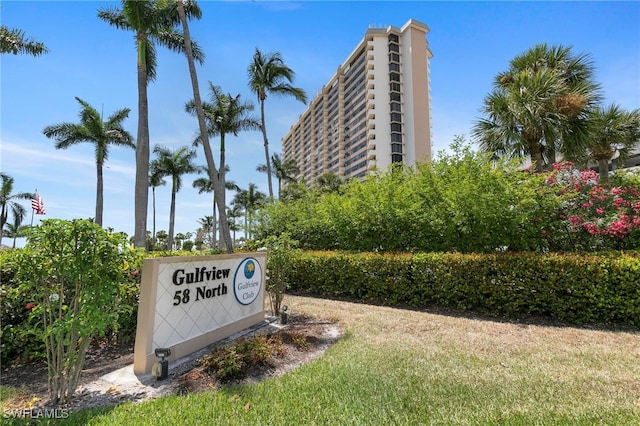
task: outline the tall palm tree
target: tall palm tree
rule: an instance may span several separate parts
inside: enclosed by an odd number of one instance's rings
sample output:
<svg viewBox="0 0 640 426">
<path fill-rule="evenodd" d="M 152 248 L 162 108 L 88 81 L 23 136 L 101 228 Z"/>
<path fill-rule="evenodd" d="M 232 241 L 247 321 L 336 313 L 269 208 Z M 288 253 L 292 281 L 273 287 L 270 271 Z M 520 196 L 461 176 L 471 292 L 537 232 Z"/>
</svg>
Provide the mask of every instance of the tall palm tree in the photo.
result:
<svg viewBox="0 0 640 426">
<path fill-rule="evenodd" d="M 318 177 L 316 182 L 316 186 L 320 191 L 325 193 L 332 192 L 339 192 L 344 182 L 341 180 L 339 176 L 331 172 L 327 172 Z"/>
<path fill-rule="evenodd" d="M 640 143 L 640 109 L 625 111 L 620 105 L 612 104 L 605 108 L 601 107 L 592 110 L 590 115 L 591 135 L 588 141 L 587 152 L 588 157 L 598 162 L 599 173 L 601 182 L 608 182 L 608 163 L 617 151 L 620 159 L 624 161 L 632 148 Z"/>
<path fill-rule="evenodd" d="M 230 230 L 233 232 L 233 240 L 236 241 L 236 233 L 239 229 L 238 223 L 235 221 L 242 216 L 242 212 L 239 206 L 235 206 L 232 208 L 227 208 L 227 216 L 229 223 Z"/>
<path fill-rule="evenodd" d="M 200 135 L 210 177 L 214 190 L 214 197 L 220 213 L 220 222 L 222 239 L 228 253 L 233 253 L 233 243 L 227 221 L 224 196 L 224 182 L 220 179 L 209 141 L 205 115 L 201 100 L 197 74 L 194 61 L 194 55 L 191 46 L 192 45 L 188 26 L 185 3 L 191 6 L 192 0 L 184 1 L 176 1 L 179 18 L 182 24 L 184 45 L 186 53 L 190 76 L 192 84 L 194 106 L 198 120 Z"/>
<path fill-rule="evenodd" d="M 485 98 L 482 110 L 487 117 L 478 121 L 473 127 L 473 134 L 483 150 L 492 152 L 499 156 L 508 156 L 516 158 L 528 155 L 538 171 L 542 171 L 546 162 L 553 162 L 558 152 L 568 155 L 583 150 L 588 133 L 587 111 L 600 100 L 599 86 L 593 82 L 594 66 L 588 54 L 574 55 L 569 47 L 539 44 L 512 59 L 508 70 L 497 75 L 494 81 L 494 90 Z"/>
<path fill-rule="evenodd" d="M 65 122 L 48 126 L 43 129 L 43 134 L 49 138 L 55 138 L 56 142 L 55 149 L 65 149 L 73 145 L 85 142 L 89 142 L 95 144 L 95 156 L 97 176 L 97 183 L 95 217 L 95 223 L 102 226 L 103 220 L 103 165 L 107 161 L 109 153 L 109 145 L 123 146 L 135 148 L 132 137 L 123 127 L 122 123 L 128 116 L 130 109 L 124 108 L 116 111 L 104 122 L 100 113 L 86 102 L 78 97 L 74 97 L 82 106 L 79 114 L 80 124 Z"/>
<path fill-rule="evenodd" d="M 273 198 L 272 176 L 267 134 L 264 108 L 266 97 L 270 94 L 278 96 L 292 96 L 297 100 L 303 102 L 306 106 L 307 100 L 306 93 L 300 88 L 292 86 L 292 84 L 295 74 L 293 70 L 287 66 L 279 52 L 263 54 L 257 47 L 252 60 L 247 70 L 250 90 L 256 94 L 260 103 L 261 117 L 261 127 L 263 135 L 268 181 L 269 197 Z"/>
<path fill-rule="evenodd" d="M 149 122 L 147 87 L 149 82 L 155 81 L 157 61 L 156 44 L 177 52 L 185 52 L 184 36 L 174 27 L 180 23 L 176 2 L 153 0 L 122 0 L 122 8 L 98 9 L 98 17 L 116 28 L 134 32 L 137 52 L 138 112 L 138 124 L 136 154 L 136 171 L 134 205 L 134 246 L 139 247 L 146 247 L 149 163 L 150 155 L 149 140 Z M 201 19 L 201 11 L 195 3 L 190 2 L 184 9 L 186 18 Z M 205 56 L 197 45 L 189 41 L 193 59 L 202 62 Z"/>
<path fill-rule="evenodd" d="M 257 190 L 257 185 L 253 183 L 249 183 L 248 189 L 244 190 L 239 190 L 236 194 L 232 203 L 233 205 L 242 209 L 245 217 L 245 235 L 247 239 L 252 238 L 253 220 L 253 215 L 258 209 L 261 206 L 266 202 L 267 198 L 265 194 Z"/>
<path fill-rule="evenodd" d="M 213 216 L 207 215 L 197 221 L 201 226 L 198 230 L 196 239 L 200 238 L 203 242 L 206 242 L 203 234 L 205 235 L 211 232 L 211 241 L 209 245 L 211 249 L 215 247 L 213 240 L 215 233 L 215 220 Z"/>
<path fill-rule="evenodd" d="M 278 153 L 274 153 L 271 157 L 271 174 L 278 179 L 278 198 L 280 198 L 282 187 L 282 183 L 295 182 L 297 174 L 299 173 L 299 169 L 294 158 L 290 158 L 285 161 L 283 161 Z M 269 169 L 265 163 L 257 166 L 256 171 L 264 173 L 268 173 Z"/>
<path fill-rule="evenodd" d="M 166 182 L 163 178 L 159 173 L 150 173 L 149 178 L 149 185 L 152 189 L 152 201 L 153 227 L 151 243 L 151 251 L 155 250 L 156 236 L 156 204 L 155 189 L 166 184 Z M 156 169 L 155 167 L 151 166 L 150 168 L 152 171 Z"/>
<path fill-rule="evenodd" d="M 27 37 L 23 31 L 19 29 L 11 29 L 4 25 L 0 25 L 0 53 L 10 53 L 15 55 L 22 54 L 29 54 L 33 56 L 37 56 L 50 52 L 43 43 Z"/>
<path fill-rule="evenodd" d="M 11 210 L 14 217 L 22 211 L 24 211 L 24 207 L 16 200 L 27 200 L 31 199 L 33 194 L 25 192 L 13 193 L 14 178 L 4 173 L 0 172 L 0 178 L 1 182 L 0 191 L 0 245 L 1 247 L 4 227 L 7 222 L 9 210 Z"/>
<path fill-rule="evenodd" d="M 157 159 L 152 162 L 152 174 L 158 174 L 163 177 L 167 176 L 171 177 L 172 185 L 171 194 L 170 217 L 168 236 L 168 249 L 173 250 L 174 231 L 176 200 L 176 195 L 182 187 L 182 175 L 197 172 L 199 168 L 192 162 L 196 157 L 196 152 L 185 146 L 173 151 L 160 146 L 155 146 L 153 152 L 157 155 Z"/>
<path fill-rule="evenodd" d="M 217 218 L 215 196 L 212 180 L 208 177 L 202 178 L 202 177 L 194 180 L 192 184 L 194 188 L 198 189 L 198 194 L 207 193 L 214 193 L 212 204 L 212 211 L 213 225 L 211 229 L 212 235 L 212 248 L 214 248 L 217 244 L 215 235 Z M 227 181 L 225 177 L 225 190 L 235 190 L 240 189 L 234 181 Z M 207 167 L 200 167 L 198 172 L 205 172 L 209 177 L 209 172 Z M 226 165 L 224 170 L 225 174 L 230 170 L 228 165 Z M 223 241 L 222 234 L 219 239 Z"/>
<path fill-rule="evenodd" d="M 209 82 L 210 95 L 211 102 L 202 102 L 202 106 L 207 122 L 207 131 L 210 136 L 220 136 L 220 157 L 218 175 L 221 185 L 227 189 L 225 176 L 227 168 L 225 154 L 225 139 L 226 135 L 231 134 L 238 137 L 239 132 L 247 130 L 260 130 L 260 122 L 249 114 L 255 107 L 249 102 L 240 101 L 240 95 L 233 96 L 230 94 L 224 94 L 219 86 L 216 86 Z M 186 104 L 185 110 L 193 115 L 196 113 L 194 99 Z M 222 191 L 221 198 L 226 209 L 226 191 Z M 194 143 L 197 146 L 201 141 L 201 137 L 198 137 Z"/>
<path fill-rule="evenodd" d="M 9 222 L 5 224 L 6 229 L 5 230 L 8 237 L 13 238 L 13 246 L 14 250 L 16 246 L 16 241 L 18 237 L 22 237 L 26 235 L 25 231 L 30 227 L 22 224 L 27 214 L 26 210 L 21 204 L 16 204 L 16 208 L 12 210 L 13 222 Z"/>
</svg>

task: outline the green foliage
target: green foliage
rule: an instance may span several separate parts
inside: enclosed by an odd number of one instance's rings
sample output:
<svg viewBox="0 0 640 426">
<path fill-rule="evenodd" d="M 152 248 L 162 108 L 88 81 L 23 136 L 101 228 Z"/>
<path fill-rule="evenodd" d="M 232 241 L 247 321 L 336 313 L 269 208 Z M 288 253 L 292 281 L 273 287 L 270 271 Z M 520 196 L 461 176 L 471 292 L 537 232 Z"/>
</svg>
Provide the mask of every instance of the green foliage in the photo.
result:
<svg viewBox="0 0 640 426">
<path fill-rule="evenodd" d="M 45 341 L 49 378 L 49 390 L 51 399 L 55 402 L 71 397 L 77 386 L 86 351 L 94 337 L 102 335 L 117 321 L 120 313 L 127 310 L 124 304 L 119 303 L 121 297 L 120 286 L 127 278 L 128 266 L 134 259 L 134 251 L 128 248 L 126 235 L 105 230 L 88 220 L 75 220 L 67 221 L 50 219 L 41 222 L 40 226 L 33 228 L 26 246 L 17 253 L 15 280 L 20 283 L 19 290 L 24 294 L 29 294 L 33 299 L 32 316 L 41 320 L 41 338 Z"/>
<path fill-rule="evenodd" d="M 520 162 L 497 162 L 486 154 L 473 152 L 461 137 L 452 145 L 450 154 L 441 152 L 432 163 L 417 165 L 414 169 L 395 167 L 387 172 L 368 177 L 364 182 L 353 181 L 343 184 L 339 192 L 330 192 L 311 189 L 291 199 L 264 206 L 258 238 L 287 233 L 305 250 L 339 250 L 369 252 L 448 252 L 474 253 L 567 251 L 640 248 L 640 229 L 613 240 L 602 233 L 576 232 L 566 206 L 581 206 L 585 194 L 572 189 L 548 184 L 556 172 L 532 173 L 520 170 Z M 633 178 L 613 178 L 622 193 L 629 194 L 627 210 L 640 204 L 634 204 Z M 607 211 L 616 211 L 615 196 L 599 203 Z M 635 218 L 629 213 L 625 219 L 630 223 Z"/>
<path fill-rule="evenodd" d="M 473 254 L 449 253 L 389 254 L 330 252 L 301 252 L 290 258 L 286 271 L 293 290 L 302 290 L 324 296 L 349 297 L 378 304 L 405 305 L 420 309 L 435 305 L 440 307 L 474 311 L 488 315 L 515 318 L 542 316 L 574 324 L 614 324 L 639 328 L 640 321 L 640 252 L 609 252 L 589 254 L 559 253 L 540 254 L 526 253 Z"/>
<path fill-rule="evenodd" d="M 280 353 L 282 346 L 282 337 L 278 334 L 271 335 L 260 335 L 249 338 L 243 338 L 239 339 L 230 345 L 216 348 L 208 355 L 199 360 L 204 367 L 214 372 L 222 380 L 229 380 L 240 377 L 251 367 L 265 362 L 274 355 Z"/>
<path fill-rule="evenodd" d="M 287 270 L 293 266 L 289 262 L 298 243 L 291 239 L 288 233 L 277 236 L 270 236 L 261 242 L 268 251 L 267 260 L 267 280 L 266 287 L 269 297 L 271 309 L 274 315 L 280 315 L 282 303 L 288 285 L 287 276 L 288 278 Z"/>
</svg>

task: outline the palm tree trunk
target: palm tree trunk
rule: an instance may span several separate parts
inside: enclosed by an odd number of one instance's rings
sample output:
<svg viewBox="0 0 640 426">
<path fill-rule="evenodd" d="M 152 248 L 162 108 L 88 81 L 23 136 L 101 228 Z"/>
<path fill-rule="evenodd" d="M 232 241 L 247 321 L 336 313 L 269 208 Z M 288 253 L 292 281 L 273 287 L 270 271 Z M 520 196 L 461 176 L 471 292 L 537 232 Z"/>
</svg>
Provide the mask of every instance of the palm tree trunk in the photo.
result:
<svg viewBox="0 0 640 426">
<path fill-rule="evenodd" d="M 94 222 L 100 226 L 102 226 L 103 220 L 102 214 L 103 212 L 103 170 L 101 162 L 97 162 L 97 188 L 96 199 L 95 218 Z"/>
<path fill-rule="evenodd" d="M 224 203 L 224 199 L 221 197 L 225 188 L 221 184 L 215 164 L 209 140 L 199 89 L 198 81 L 194 61 L 189 30 L 184 9 L 184 5 L 181 0 L 177 0 L 177 9 L 183 28 L 185 48 L 194 95 L 194 102 L 196 109 L 199 125 L 200 134 L 210 176 L 214 191 L 214 195 L 219 212 L 221 232 L 227 253 L 233 253 L 233 245 L 231 239 Z"/>
<path fill-rule="evenodd" d="M 598 159 L 599 176 L 600 180 L 601 183 L 605 183 L 608 182 L 609 177 L 608 168 L 608 161 L 605 159 L 600 158 L 602 159 Z"/>
<path fill-rule="evenodd" d="M 156 240 L 156 206 L 155 191 L 155 187 L 153 187 L 152 190 L 152 200 L 153 206 L 152 204 L 153 212 L 153 231 L 151 245 L 151 251 L 155 250 Z"/>
<path fill-rule="evenodd" d="M 541 148 L 539 141 L 529 141 L 530 153 L 530 158 L 532 163 L 535 167 L 536 172 L 541 173 L 544 167 Z"/>
<path fill-rule="evenodd" d="M 265 154 L 267 171 L 268 183 L 269 195 L 272 200 L 273 198 L 272 177 L 271 163 L 269 154 L 268 141 L 265 118 L 264 109 L 264 99 L 260 98 L 261 112 L 261 120 L 264 143 Z"/>
<path fill-rule="evenodd" d="M 136 176 L 135 183 L 134 214 L 135 218 L 134 237 L 134 247 L 146 247 L 147 210 L 148 206 L 148 181 L 149 159 L 150 155 L 149 146 L 148 107 L 147 88 L 147 72 L 145 60 L 146 35 L 140 31 L 137 35 L 138 51 L 138 115 L 138 129 L 136 145 Z"/>
<path fill-rule="evenodd" d="M 175 210 L 175 204 L 177 188 L 177 183 L 174 177 L 173 181 L 171 197 L 170 214 L 169 228 L 168 235 L 168 250 L 173 250 L 174 234 Z"/>
<path fill-rule="evenodd" d="M 223 132 L 220 136 L 221 141 L 220 148 L 220 169 L 219 173 L 220 179 L 220 184 L 223 189 L 222 192 L 221 197 L 224 207 L 220 207 L 226 211 L 226 199 L 225 176 L 225 165 L 226 161 L 225 152 L 225 136 Z M 222 250 L 226 249 L 222 234 L 220 239 L 222 244 Z M 222 225 L 220 228 L 220 232 L 222 232 Z M 221 218 L 220 222 L 223 220 Z"/>
</svg>

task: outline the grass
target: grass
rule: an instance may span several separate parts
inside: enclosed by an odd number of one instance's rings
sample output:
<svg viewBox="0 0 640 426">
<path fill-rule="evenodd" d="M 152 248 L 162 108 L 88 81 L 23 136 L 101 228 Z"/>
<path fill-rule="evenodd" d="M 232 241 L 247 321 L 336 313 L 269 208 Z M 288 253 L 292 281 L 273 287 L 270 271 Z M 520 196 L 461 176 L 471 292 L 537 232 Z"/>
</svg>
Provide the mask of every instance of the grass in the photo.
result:
<svg viewBox="0 0 640 426">
<path fill-rule="evenodd" d="M 74 413 L 63 423 L 99 425 L 166 425 L 185 424 L 266 425 L 297 424 L 314 425 L 427 424 L 458 425 L 637 425 L 640 418 L 640 335 L 636 332 L 620 332 L 569 327 L 518 324 L 440 315 L 413 311 L 318 299 L 287 296 L 286 302 L 292 311 L 339 319 L 348 334 L 320 358 L 283 376 L 252 385 L 225 388 L 186 396 L 172 396 L 141 404 L 126 404 L 115 408 Z"/>
</svg>

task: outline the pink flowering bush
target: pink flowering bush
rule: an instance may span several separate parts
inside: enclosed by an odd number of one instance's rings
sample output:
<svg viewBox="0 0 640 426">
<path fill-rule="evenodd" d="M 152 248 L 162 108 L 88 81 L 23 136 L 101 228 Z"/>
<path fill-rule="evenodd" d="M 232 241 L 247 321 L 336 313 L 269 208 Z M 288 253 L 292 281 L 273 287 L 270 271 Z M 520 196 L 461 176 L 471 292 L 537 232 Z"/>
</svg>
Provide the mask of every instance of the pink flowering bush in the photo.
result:
<svg viewBox="0 0 640 426">
<path fill-rule="evenodd" d="M 640 191 L 637 186 L 613 179 L 611 184 L 601 186 L 598 174 L 591 169 L 579 170 L 570 162 L 555 163 L 545 180 L 547 186 L 552 189 L 561 200 L 558 216 L 566 225 L 567 239 L 576 246 L 567 249 L 637 248 L 638 237 L 640 237 Z"/>
</svg>

